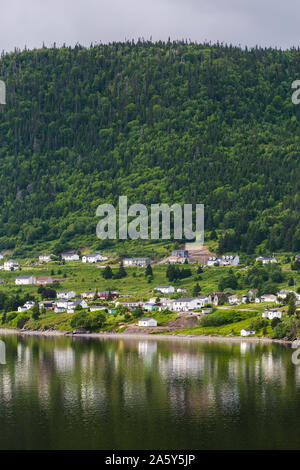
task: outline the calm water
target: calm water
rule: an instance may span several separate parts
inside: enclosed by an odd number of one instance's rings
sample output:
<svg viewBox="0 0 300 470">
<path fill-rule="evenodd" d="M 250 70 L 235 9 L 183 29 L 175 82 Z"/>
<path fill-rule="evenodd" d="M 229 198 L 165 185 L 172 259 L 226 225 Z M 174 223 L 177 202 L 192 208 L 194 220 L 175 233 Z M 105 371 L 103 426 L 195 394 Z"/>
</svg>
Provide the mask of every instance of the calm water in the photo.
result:
<svg viewBox="0 0 300 470">
<path fill-rule="evenodd" d="M 24 337 L 7 335 L 0 338 L 6 342 L 7 365 L 0 365 L 0 449 L 252 449 L 256 448 L 275 449 L 300 449 L 300 366 L 294 366 L 291 361 L 292 350 L 287 346 L 245 343 L 187 343 L 178 341 L 99 339 Z"/>
</svg>

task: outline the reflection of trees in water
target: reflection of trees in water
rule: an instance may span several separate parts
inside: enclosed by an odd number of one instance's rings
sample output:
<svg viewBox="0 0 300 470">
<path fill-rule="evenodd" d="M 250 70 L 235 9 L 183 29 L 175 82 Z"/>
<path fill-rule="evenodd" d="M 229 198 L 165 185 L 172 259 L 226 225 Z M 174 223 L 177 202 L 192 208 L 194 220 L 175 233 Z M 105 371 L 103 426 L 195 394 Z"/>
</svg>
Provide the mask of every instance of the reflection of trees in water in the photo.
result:
<svg viewBox="0 0 300 470">
<path fill-rule="evenodd" d="M 210 408 L 215 407 L 226 412 L 238 411 L 242 402 L 252 403 L 255 407 L 278 401 L 278 393 L 284 390 L 291 398 L 295 394 L 296 388 L 300 386 L 300 373 L 291 366 L 289 351 L 284 348 L 268 344 L 261 345 L 246 343 L 187 343 L 176 341 L 96 340 L 60 338 L 22 337 L 8 337 L 6 342 L 7 346 L 7 365 L 1 372 L 1 397 L 8 402 L 20 393 L 27 397 L 29 392 L 34 395 L 41 406 L 48 407 L 56 399 L 64 409 L 79 408 L 83 410 L 101 410 L 105 413 L 112 409 L 131 409 L 155 406 L 160 402 L 177 413 L 210 413 Z"/>
</svg>

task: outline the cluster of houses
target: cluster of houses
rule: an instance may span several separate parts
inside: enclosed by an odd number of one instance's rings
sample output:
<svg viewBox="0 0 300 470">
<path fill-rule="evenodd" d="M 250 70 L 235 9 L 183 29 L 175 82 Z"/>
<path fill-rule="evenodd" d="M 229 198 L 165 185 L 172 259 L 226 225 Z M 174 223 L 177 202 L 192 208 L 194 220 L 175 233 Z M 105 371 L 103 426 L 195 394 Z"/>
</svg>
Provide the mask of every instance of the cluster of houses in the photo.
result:
<svg viewBox="0 0 300 470">
<path fill-rule="evenodd" d="M 261 262 L 263 265 L 273 263 L 277 263 L 277 260 L 273 257 L 264 256 L 260 256 L 256 258 L 256 262 Z"/>
<path fill-rule="evenodd" d="M 262 318 L 263 318 L 271 320 L 275 318 L 281 319 L 283 314 L 283 312 L 279 310 L 273 309 L 266 309 L 262 314 Z M 155 319 L 151 318 L 143 318 L 139 320 L 138 325 L 142 327 L 153 327 L 157 326 L 157 322 Z M 255 330 L 251 329 L 242 329 L 240 333 L 241 336 L 244 337 L 250 336 L 255 334 L 256 332 Z"/>
<path fill-rule="evenodd" d="M 266 309 L 262 314 L 262 318 L 270 320 L 273 320 L 274 318 L 281 319 L 283 314 L 284 313 L 280 310 L 272 309 Z M 240 331 L 240 335 L 243 337 L 253 336 L 256 332 L 255 330 L 251 329 L 243 329 Z"/>
<path fill-rule="evenodd" d="M 277 295 L 265 295 L 259 298 L 256 298 L 257 290 L 251 289 L 241 300 L 238 296 L 227 293 L 219 292 L 210 294 L 206 296 L 200 296 L 193 298 L 184 298 L 172 299 L 163 297 L 161 298 L 150 298 L 148 302 L 117 302 L 116 305 L 122 305 L 132 311 L 139 307 L 148 312 L 160 311 L 166 309 L 179 313 L 186 313 L 194 311 L 196 312 L 200 310 L 204 313 L 211 311 L 210 307 L 218 304 L 221 298 L 225 299 L 225 303 L 233 304 L 251 301 L 256 301 L 280 304 L 280 302 L 286 298 L 288 294 L 293 293 L 296 299 L 296 305 L 300 303 L 300 295 L 291 290 L 280 290 Z M 272 308 L 268 308 L 262 313 L 262 317 L 271 320 L 275 318 L 281 319 L 283 311 Z M 172 294 L 176 291 L 173 286 L 156 286 L 155 291 L 165 294 Z M 156 326 L 152 323 L 148 321 L 148 325 L 145 324 L 150 318 L 143 318 L 138 325 L 143 326 Z M 255 331 L 249 330 L 241 330 L 241 336 L 248 336 L 255 333 Z"/>
<path fill-rule="evenodd" d="M 208 257 L 206 263 L 203 264 L 206 266 L 218 266 L 216 265 L 225 266 L 236 266 L 240 263 L 239 255 L 235 254 L 231 255 L 224 255 L 220 257 L 212 256 Z M 168 264 L 181 264 L 190 262 L 190 255 L 188 250 L 184 249 L 179 249 L 177 250 L 173 250 L 171 254 L 167 259 Z M 134 266 L 145 267 L 151 263 L 151 258 L 135 257 L 137 258 L 124 258 L 123 261 L 124 266 L 127 267 Z"/>
<path fill-rule="evenodd" d="M 99 253 L 95 253 L 93 254 L 89 254 L 82 256 L 82 262 L 85 263 L 94 263 L 102 261 L 107 261 L 108 258 Z M 61 259 L 65 261 L 66 262 L 74 261 L 78 261 L 80 260 L 80 256 L 74 251 L 67 251 L 69 252 L 65 252 L 61 253 Z M 39 259 L 40 263 L 47 263 L 51 261 L 53 256 L 54 255 L 48 254 L 43 254 L 38 257 L 40 258 Z"/>
<path fill-rule="evenodd" d="M 74 313 L 76 307 L 79 306 L 84 309 L 89 308 L 90 312 L 95 311 L 102 310 L 107 308 L 107 306 L 94 305 L 89 306 L 89 300 L 93 300 L 98 299 L 102 300 L 115 299 L 119 298 L 119 293 L 117 291 L 89 292 L 85 292 L 81 293 L 80 298 L 77 298 L 76 292 L 71 290 L 72 291 L 61 291 L 57 292 L 55 300 L 44 300 L 38 303 L 41 310 L 43 308 L 48 311 L 53 311 L 56 313 Z M 18 312 L 23 312 L 30 309 L 35 305 L 35 301 L 27 301 L 24 305 L 18 308 Z"/>
<path fill-rule="evenodd" d="M 151 259 L 148 257 L 136 257 L 134 258 L 125 258 L 123 259 L 123 263 L 124 267 L 136 266 L 141 267 L 146 267 L 151 263 Z"/>
<path fill-rule="evenodd" d="M 115 301 L 115 308 L 109 308 L 108 312 L 114 314 L 118 306 L 123 306 L 129 311 L 141 308 L 148 313 L 167 309 L 179 313 L 187 313 L 196 312 L 208 313 L 212 307 L 222 304 L 237 305 L 249 303 L 261 303 L 280 304 L 291 292 L 295 295 L 296 305 L 300 305 L 300 294 L 292 290 L 282 290 L 275 294 L 266 294 L 259 296 L 257 289 L 250 289 L 245 295 L 239 295 L 228 292 L 215 292 L 208 295 L 200 295 L 196 297 L 190 297 L 184 296 L 187 291 L 183 288 L 176 288 L 171 285 L 160 285 L 155 287 L 154 291 L 157 296 L 149 299 L 149 301 L 130 301 L 123 302 L 119 300 L 119 293 L 115 291 L 94 292 L 90 291 L 81 293 L 79 298 L 74 291 L 58 291 L 56 300 L 46 300 L 39 302 L 40 309 L 51 310 L 57 313 L 74 313 L 77 306 L 90 311 L 100 311 L 109 307 L 101 305 L 89 305 L 89 302 L 98 299 Z M 32 275 L 20 275 L 15 280 L 15 285 L 51 285 L 57 280 L 50 276 L 42 276 L 37 278 Z M 238 254 L 219 256 L 208 256 L 205 266 L 237 266 L 240 262 Z M 189 251 L 184 249 L 172 250 L 172 254 L 167 260 L 172 264 L 189 262 Z M 136 266 L 146 268 L 153 261 L 148 257 L 123 258 L 124 267 Z M 107 261 L 108 258 L 99 253 L 83 255 L 81 261 L 85 263 L 96 263 L 102 261 Z M 275 318 L 281 318 L 283 312 L 270 307 L 262 313 L 262 317 L 271 320 Z M 61 252 L 61 259 L 66 262 L 73 261 L 80 261 L 80 257 L 75 251 Z M 19 263 L 13 260 L 7 260 L 0 268 L 9 271 L 20 270 Z M 142 327 L 157 327 L 157 321 L 153 318 L 146 317 L 139 320 L 138 325 Z M 278 262 L 274 257 L 258 256 L 255 261 L 265 264 Z M 18 312 L 23 312 L 32 308 L 36 304 L 32 301 L 27 301 L 24 305 L 18 308 Z M 51 254 L 41 254 L 39 258 L 40 263 L 49 263 L 53 258 Z M 255 334 L 254 330 L 246 329 L 241 331 L 241 336 L 249 336 Z M 179 298 L 170 298 L 175 292 L 183 295 Z M 4 257 L 1 253 L 0 259 Z"/>
<path fill-rule="evenodd" d="M 246 294 L 242 295 L 232 294 L 228 292 L 218 292 L 210 294 L 211 302 L 216 307 L 220 302 L 221 298 L 225 299 L 225 303 L 228 303 L 232 305 L 239 305 L 253 302 L 258 303 L 273 303 L 280 304 L 286 298 L 288 294 L 292 293 L 295 297 L 296 305 L 300 305 L 300 294 L 292 290 L 280 290 L 276 295 L 272 294 L 264 294 L 260 296 L 257 295 L 258 292 L 257 289 L 250 289 Z"/>
<path fill-rule="evenodd" d="M 80 298 L 76 298 L 76 292 L 72 291 L 61 291 L 57 293 L 57 299 L 51 303 L 48 301 L 39 303 L 40 308 L 44 307 L 47 310 L 54 310 L 55 313 L 74 313 L 75 308 L 79 306 L 84 309 L 89 308 L 90 311 L 95 311 L 102 310 L 108 307 L 104 306 L 98 305 L 89 306 L 89 301 L 92 297 L 87 297 L 86 292 L 82 293 Z M 115 299 L 119 297 L 119 293 L 115 291 L 105 291 L 103 292 L 93 292 L 93 299 L 98 298 L 102 300 Z"/>
<path fill-rule="evenodd" d="M 159 311 L 166 309 L 179 313 L 189 312 L 223 304 L 237 305 L 244 304 L 251 302 L 260 303 L 270 303 L 279 304 L 286 298 L 288 294 L 293 293 L 296 301 L 296 305 L 300 305 L 300 294 L 292 290 L 280 290 L 277 295 L 267 294 L 257 297 L 257 289 L 251 289 L 245 294 L 241 296 L 227 292 L 216 292 L 206 295 L 200 295 L 196 297 L 182 297 L 178 298 L 162 297 L 161 294 L 169 296 L 175 293 L 175 288 L 171 285 L 159 285 L 154 288 L 154 292 L 158 295 L 145 302 L 141 301 L 131 302 L 122 302 L 118 301 L 119 295 L 118 291 L 107 291 L 101 292 L 87 291 L 80 294 L 81 300 L 80 304 L 83 308 L 87 308 L 87 302 L 98 298 L 104 300 L 116 301 L 116 305 L 122 305 L 131 310 L 140 307 L 149 312 L 158 310 Z M 62 291 L 57 293 L 57 297 L 58 301 L 42 305 L 47 309 L 52 309 L 58 313 L 64 310 L 69 312 L 77 306 L 73 303 L 69 305 L 67 302 L 76 297 L 75 291 Z M 18 285 L 53 285 L 54 279 L 48 276 L 43 276 L 36 278 L 33 276 L 21 275 L 16 278 L 15 283 Z M 176 293 L 186 293 L 186 289 L 182 288 L 177 288 Z"/>
<path fill-rule="evenodd" d="M 95 263 L 108 260 L 108 258 L 98 253 L 93 254 L 89 254 L 82 256 L 82 263 Z M 0 270 L 9 271 L 15 271 L 20 269 L 20 264 L 16 261 L 11 259 L 4 262 L 3 265 L 0 265 Z M 77 253 L 73 252 L 65 252 L 61 253 L 61 259 L 67 262 L 70 261 L 80 261 L 80 257 Z M 39 256 L 39 262 L 43 264 L 51 261 L 53 255 L 49 254 L 43 254 Z M 30 281 L 29 279 L 27 283 L 25 279 L 23 283 L 22 280 L 19 284 L 33 284 L 35 283 Z M 1 252 L 0 256 L 0 260 L 4 258 L 4 256 Z"/>
</svg>

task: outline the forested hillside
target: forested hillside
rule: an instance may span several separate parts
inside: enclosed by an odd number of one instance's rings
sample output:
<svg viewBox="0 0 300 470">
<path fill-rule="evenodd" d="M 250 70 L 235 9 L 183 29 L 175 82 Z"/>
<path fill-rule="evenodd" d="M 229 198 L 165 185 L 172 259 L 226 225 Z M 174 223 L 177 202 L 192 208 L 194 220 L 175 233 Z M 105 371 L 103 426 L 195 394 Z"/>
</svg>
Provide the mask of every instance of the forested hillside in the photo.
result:
<svg viewBox="0 0 300 470">
<path fill-rule="evenodd" d="M 300 107 L 291 103 L 291 83 L 300 77 L 300 50 L 283 51 L 268 49 L 242 50 L 236 47 L 188 44 L 183 42 L 155 43 L 141 41 L 92 46 L 88 49 L 79 46 L 16 52 L 4 55 L 0 58 L 0 78 L 7 84 L 7 104 L 0 109 L 0 249 L 14 248 L 20 255 L 25 247 L 45 241 L 52 247 L 76 248 L 79 238 L 82 246 L 100 243 L 95 234 L 96 222 L 95 211 L 98 204 L 105 202 L 116 204 L 119 195 L 127 195 L 130 201 L 148 204 L 160 202 L 205 203 L 206 237 L 218 235 L 220 252 L 236 250 L 251 253 L 260 251 L 300 251 L 300 139 Z"/>
</svg>

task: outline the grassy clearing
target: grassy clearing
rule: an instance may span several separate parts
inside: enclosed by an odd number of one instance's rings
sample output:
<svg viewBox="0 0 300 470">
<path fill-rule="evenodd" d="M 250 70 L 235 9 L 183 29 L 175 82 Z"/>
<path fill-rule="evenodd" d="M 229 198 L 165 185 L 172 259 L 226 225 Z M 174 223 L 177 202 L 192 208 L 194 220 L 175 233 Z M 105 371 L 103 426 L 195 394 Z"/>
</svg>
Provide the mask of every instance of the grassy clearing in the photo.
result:
<svg viewBox="0 0 300 470">
<path fill-rule="evenodd" d="M 201 327 L 201 326 L 193 328 L 187 329 L 178 330 L 172 333 L 178 336 L 178 334 L 195 335 L 200 336 L 198 335 L 213 336 L 240 336 L 240 332 L 242 329 L 246 329 L 250 327 L 251 322 L 252 318 L 248 318 L 239 322 L 229 324 L 216 327 Z M 267 334 L 265 335 L 262 334 L 262 331 L 256 332 L 255 336 L 260 337 L 264 336 L 267 337 L 271 337 L 273 332 L 271 326 L 267 326 Z"/>
<path fill-rule="evenodd" d="M 18 275 L 51 276 L 60 279 L 60 285 L 59 289 L 68 290 L 73 290 L 78 294 L 84 291 L 102 290 L 118 290 L 123 297 L 132 300 L 147 300 L 152 296 L 156 295 L 153 290 L 156 285 L 165 284 L 170 284 L 166 277 L 166 265 L 158 265 L 153 267 L 153 279 L 150 283 L 145 276 L 145 269 L 136 267 L 126 268 L 127 276 L 119 280 L 107 280 L 103 279 L 102 274 L 103 269 L 91 264 L 87 264 L 80 262 L 73 262 L 62 264 L 56 262 L 52 262 L 45 265 L 33 266 L 29 260 L 19 260 L 22 270 L 13 272 L 2 271 L 0 275 L 4 280 L 4 284 L 0 286 L 0 290 L 7 292 L 37 294 L 37 286 L 15 286 L 15 280 Z M 190 265 L 192 272 L 192 276 L 172 283 L 176 289 L 178 287 L 186 288 L 188 296 L 192 295 L 192 290 L 196 283 L 199 283 L 201 290 L 201 294 L 205 295 L 218 290 L 218 284 L 221 277 L 228 273 L 229 267 L 217 267 L 205 268 L 203 273 L 199 276 L 196 272 L 198 266 Z M 291 288 L 288 284 L 288 277 L 294 277 L 296 289 L 300 284 L 300 273 L 293 271 L 289 271 L 289 265 L 284 266 L 286 280 L 278 285 L 278 289 L 284 289 Z M 244 268 L 237 267 L 232 269 L 243 276 Z M 236 290 L 237 294 L 245 293 L 248 289 Z M 112 268 L 117 269 L 116 263 Z"/>
</svg>

